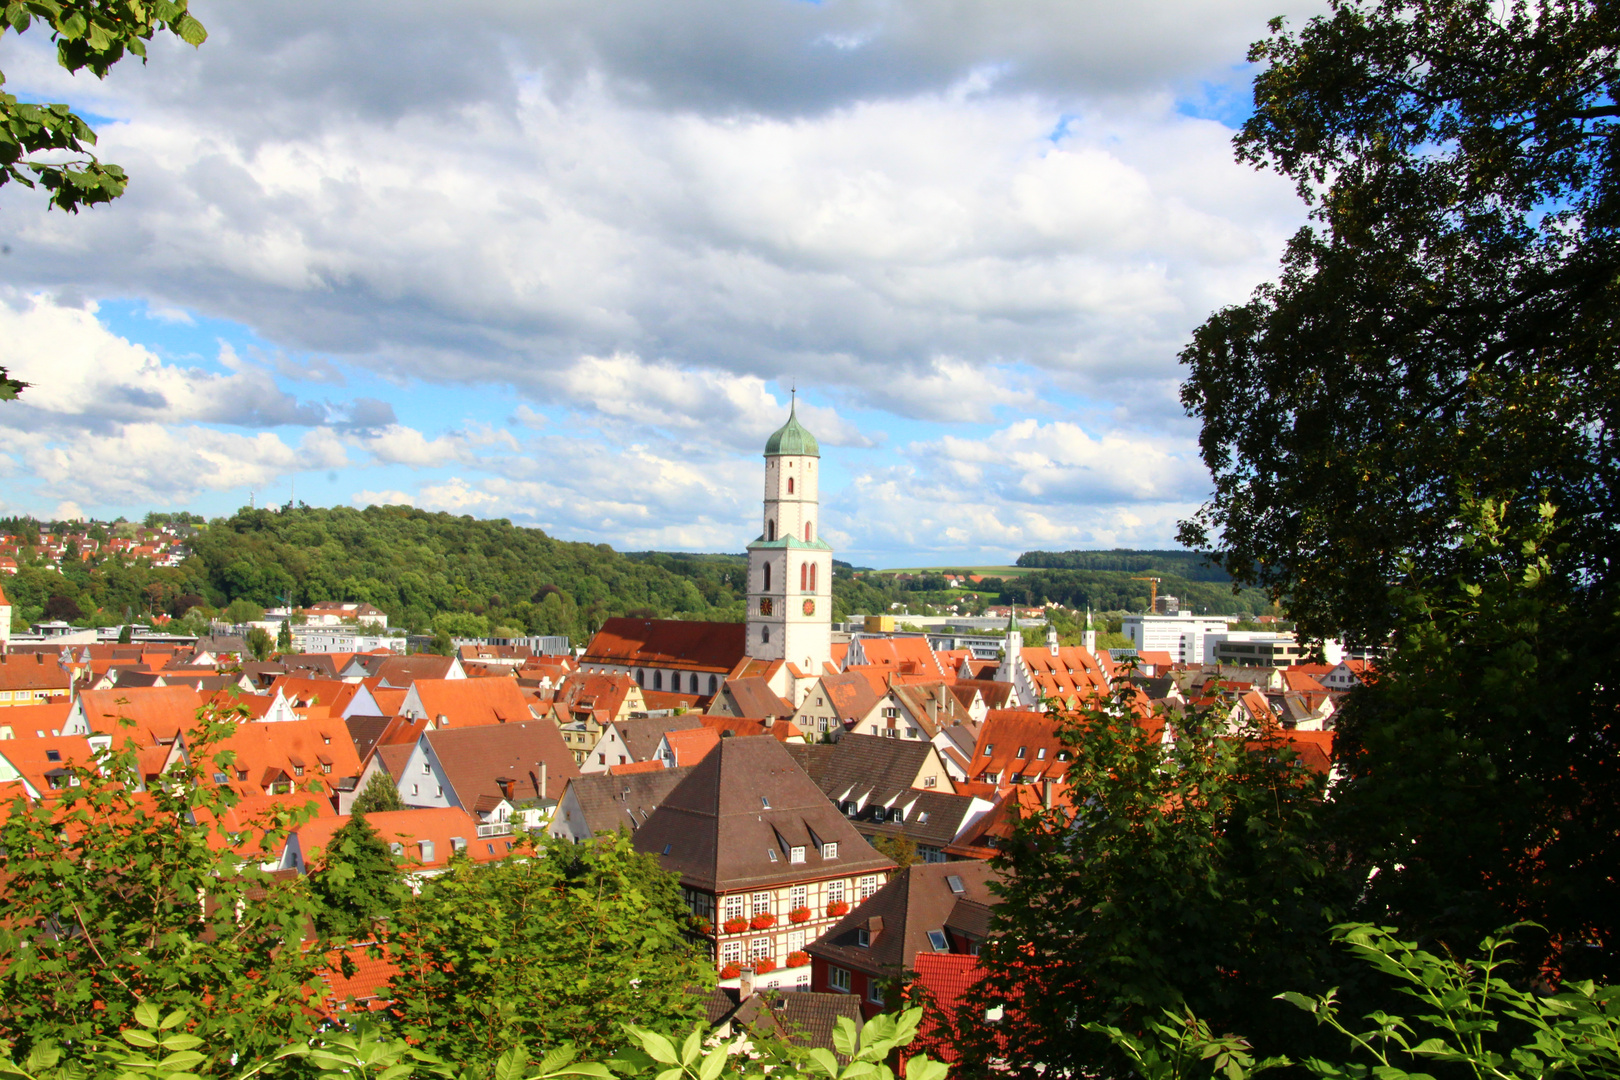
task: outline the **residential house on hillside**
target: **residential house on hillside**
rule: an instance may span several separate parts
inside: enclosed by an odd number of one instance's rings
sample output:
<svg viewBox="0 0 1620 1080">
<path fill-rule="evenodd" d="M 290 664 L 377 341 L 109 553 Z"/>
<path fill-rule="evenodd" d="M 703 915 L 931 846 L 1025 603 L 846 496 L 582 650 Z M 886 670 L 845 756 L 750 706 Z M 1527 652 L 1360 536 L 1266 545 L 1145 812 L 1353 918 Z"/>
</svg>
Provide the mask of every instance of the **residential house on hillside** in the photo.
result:
<svg viewBox="0 0 1620 1080">
<path fill-rule="evenodd" d="M 618 775 L 603 773 L 584 774 L 571 780 L 548 827 L 547 834 L 580 843 L 623 829 L 632 833 L 640 828 L 674 788 L 689 774 L 690 769 L 678 767 Z"/>
<path fill-rule="evenodd" d="M 988 863 L 969 861 L 938 864 L 915 864 L 894 876 L 880 891 L 836 923 L 808 949 L 813 961 L 811 990 L 848 993 L 861 999 L 867 1019 L 887 1008 L 887 994 L 895 982 L 913 969 L 920 954 L 953 953 L 975 956 L 988 934 L 990 909 L 997 901 L 989 886 L 997 877 Z"/>
<path fill-rule="evenodd" d="M 628 674 L 642 689 L 688 693 L 709 696 L 719 693 L 721 684 L 745 658 L 746 624 L 615 617 L 606 620 L 579 658 L 582 671 Z"/>
<path fill-rule="evenodd" d="M 836 736 L 870 713 L 878 704 L 881 695 L 862 674 L 850 672 L 825 672 L 810 686 L 803 700 L 791 718 L 798 727 L 814 736 Z"/>
<path fill-rule="evenodd" d="M 71 692 L 71 676 L 56 658 L 40 653 L 30 654 L 0 654 L 0 708 L 44 703 L 54 698 L 67 698 Z"/>
<path fill-rule="evenodd" d="M 809 980 L 807 945 L 853 904 L 875 893 L 895 864 L 874 850 L 834 807 L 775 738 L 725 738 L 671 792 L 635 834 L 636 849 L 658 856 L 663 868 L 678 874 L 691 912 L 710 926 L 705 936 L 721 969 L 722 981 L 735 985 L 743 964 L 752 962 L 761 986 L 806 986 Z"/>
<path fill-rule="evenodd" d="M 126 737 L 143 747 L 170 746 L 181 732 L 193 728 L 204 703 L 203 697 L 189 687 L 159 687 L 104 691 L 86 690 L 80 693 L 62 732 L 87 735 L 93 732 L 112 735 L 115 743 L 121 744 Z"/>
<path fill-rule="evenodd" d="M 580 773 L 554 724 L 547 720 L 425 731 L 407 757 L 398 785 L 402 800 L 410 807 L 456 806 L 472 814 L 492 834 L 515 827 L 534 828 L 544 824 L 570 780 Z"/>
<path fill-rule="evenodd" d="M 850 728 L 851 732 L 884 737 L 932 742 L 944 728 L 961 726 L 974 727 L 974 722 L 968 711 L 946 683 L 934 681 L 905 683 L 891 679 L 884 688 L 876 704 Z"/>
<path fill-rule="evenodd" d="M 347 623 L 376 627 L 386 627 L 388 618 L 385 612 L 367 603 L 338 601 L 322 601 L 310 605 L 299 612 L 305 617 L 305 626 L 338 626 Z"/>
<path fill-rule="evenodd" d="M 704 725 L 696 715 L 684 715 L 614 720 L 606 725 L 597 741 L 589 750 L 580 766 L 580 771 L 585 774 L 605 772 L 611 767 L 653 760 L 666 732 L 698 729 Z"/>
<path fill-rule="evenodd" d="M 12 784 L 20 784 L 25 797 L 36 802 L 56 792 L 79 785 L 79 779 L 72 774 L 73 767 L 95 769 L 95 746 L 90 738 L 83 736 L 38 736 L 29 732 L 16 737 L 0 739 L 0 791 Z M 105 745 L 105 735 L 94 738 Z"/>
<path fill-rule="evenodd" d="M 707 711 L 707 715 L 755 719 L 791 717 L 795 711 L 793 705 L 774 691 L 766 678 L 758 676 L 726 679 Z"/>
</svg>

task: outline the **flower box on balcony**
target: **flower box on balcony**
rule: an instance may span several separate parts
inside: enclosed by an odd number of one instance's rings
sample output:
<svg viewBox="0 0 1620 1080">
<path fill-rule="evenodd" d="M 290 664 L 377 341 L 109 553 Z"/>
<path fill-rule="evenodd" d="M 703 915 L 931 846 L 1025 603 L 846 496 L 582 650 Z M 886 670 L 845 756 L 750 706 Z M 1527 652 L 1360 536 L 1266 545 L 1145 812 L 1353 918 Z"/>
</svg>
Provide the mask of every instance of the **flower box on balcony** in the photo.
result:
<svg viewBox="0 0 1620 1080">
<path fill-rule="evenodd" d="M 720 969 L 719 976 L 723 979 L 731 979 L 740 977 L 740 968 L 735 963 L 728 963 Z"/>
<path fill-rule="evenodd" d="M 774 925 L 776 920 L 774 915 L 767 913 L 764 913 L 753 916 L 748 925 L 755 930 L 762 930 L 767 929 Z"/>
<path fill-rule="evenodd" d="M 713 925 L 709 920 L 700 918 L 694 920 L 693 929 L 697 934 L 704 936 L 710 935 L 713 931 Z"/>
<path fill-rule="evenodd" d="M 769 958 L 759 958 L 754 961 L 756 974 L 762 975 L 774 970 L 775 964 L 773 960 Z"/>
<path fill-rule="evenodd" d="M 829 904 L 827 908 L 827 915 L 830 917 L 837 917 L 847 914 L 849 910 L 849 906 L 847 902 L 843 901 L 836 901 Z"/>
<path fill-rule="evenodd" d="M 790 921 L 797 924 L 807 922 L 811 916 L 811 910 L 807 907 L 799 907 L 792 910 L 789 914 Z"/>
<path fill-rule="evenodd" d="M 729 934 L 740 933 L 748 929 L 748 920 L 740 917 L 726 919 L 723 925 L 724 932 Z"/>
<path fill-rule="evenodd" d="M 793 968 L 806 966 L 811 963 L 811 959 L 808 953 L 802 950 L 790 953 L 786 960 L 786 967 Z"/>
</svg>

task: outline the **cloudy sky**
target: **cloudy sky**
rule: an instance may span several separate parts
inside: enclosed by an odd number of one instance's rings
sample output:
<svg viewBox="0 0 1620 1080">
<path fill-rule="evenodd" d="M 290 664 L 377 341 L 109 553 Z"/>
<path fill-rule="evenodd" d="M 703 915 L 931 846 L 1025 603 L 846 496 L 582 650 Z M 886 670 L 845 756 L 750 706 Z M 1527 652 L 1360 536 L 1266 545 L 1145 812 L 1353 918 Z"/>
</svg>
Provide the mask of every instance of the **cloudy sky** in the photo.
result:
<svg viewBox="0 0 1620 1080">
<path fill-rule="evenodd" d="M 0 37 L 0 64 L 13 94 L 70 102 L 98 123 L 101 154 L 133 175 L 124 199 L 71 217 L 13 185 L 0 190 L 0 362 L 36 386 L 0 411 L 0 513 L 113 516 L 169 507 L 224 513 L 247 503 L 404 504 L 514 521 L 614 547 L 738 551 L 758 530 L 762 440 L 785 418 L 791 385 L 824 452 L 825 536 L 857 564 L 997 563 L 1025 549 L 1165 545 L 1207 489 L 1192 426 L 1176 404 L 1177 355 L 1194 325 L 1267 278 L 1304 211 L 1284 181 L 1233 163 L 1230 138 L 1248 107 L 1247 47 L 1279 13 L 1297 25 L 1315 6 L 1279 0 L 822 0 L 536 0 L 464 3 L 192 1 L 211 38 L 200 50 L 166 40 L 101 82 L 62 74 L 41 31 Z"/>
</svg>

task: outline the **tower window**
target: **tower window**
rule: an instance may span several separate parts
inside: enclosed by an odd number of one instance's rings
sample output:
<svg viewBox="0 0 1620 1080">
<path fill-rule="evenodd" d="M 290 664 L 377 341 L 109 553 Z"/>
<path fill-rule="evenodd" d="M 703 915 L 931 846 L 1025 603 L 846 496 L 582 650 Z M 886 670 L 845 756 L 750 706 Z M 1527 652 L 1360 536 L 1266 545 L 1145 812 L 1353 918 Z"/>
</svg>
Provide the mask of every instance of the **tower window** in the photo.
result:
<svg viewBox="0 0 1620 1080">
<path fill-rule="evenodd" d="M 802 592 L 809 590 L 809 581 L 810 563 L 801 563 L 801 577 L 800 588 Z"/>
<path fill-rule="evenodd" d="M 763 591 L 770 591 L 771 587 L 771 564 L 765 563 L 763 567 Z M 774 524 L 771 528 L 772 536 L 774 540 Z"/>
<path fill-rule="evenodd" d="M 805 542 L 812 542 L 812 525 L 810 522 L 806 522 L 805 527 Z"/>
<path fill-rule="evenodd" d="M 773 541 L 776 539 L 776 528 L 774 520 L 772 520 L 767 522 L 767 541 Z"/>
<path fill-rule="evenodd" d="M 794 493 L 794 478 L 789 477 L 787 481 L 787 493 L 791 495 Z"/>
<path fill-rule="evenodd" d="M 770 640 L 770 627 L 762 627 L 762 642 L 768 644 Z"/>
<path fill-rule="evenodd" d="M 817 564 L 811 563 L 809 567 L 809 591 L 814 592 L 817 590 Z"/>
</svg>

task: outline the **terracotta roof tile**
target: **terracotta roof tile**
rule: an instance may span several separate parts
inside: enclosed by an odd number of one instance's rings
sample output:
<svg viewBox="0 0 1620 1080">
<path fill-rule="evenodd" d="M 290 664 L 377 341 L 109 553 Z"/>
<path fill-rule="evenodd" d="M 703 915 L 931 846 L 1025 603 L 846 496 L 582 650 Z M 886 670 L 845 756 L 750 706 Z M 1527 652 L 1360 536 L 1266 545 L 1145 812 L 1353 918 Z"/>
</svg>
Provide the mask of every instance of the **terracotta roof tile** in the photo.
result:
<svg viewBox="0 0 1620 1080">
<path fill-rule="evenodd" d="M 649 620 L 625 617 L 607 619 L 593 638 L 580 659 L 581 664 L 600 664 L 622 666 L 646 665 L 669 669 L 729 673 L 745 655 L 746 624 L 669 620 Z"/>
</svg>

